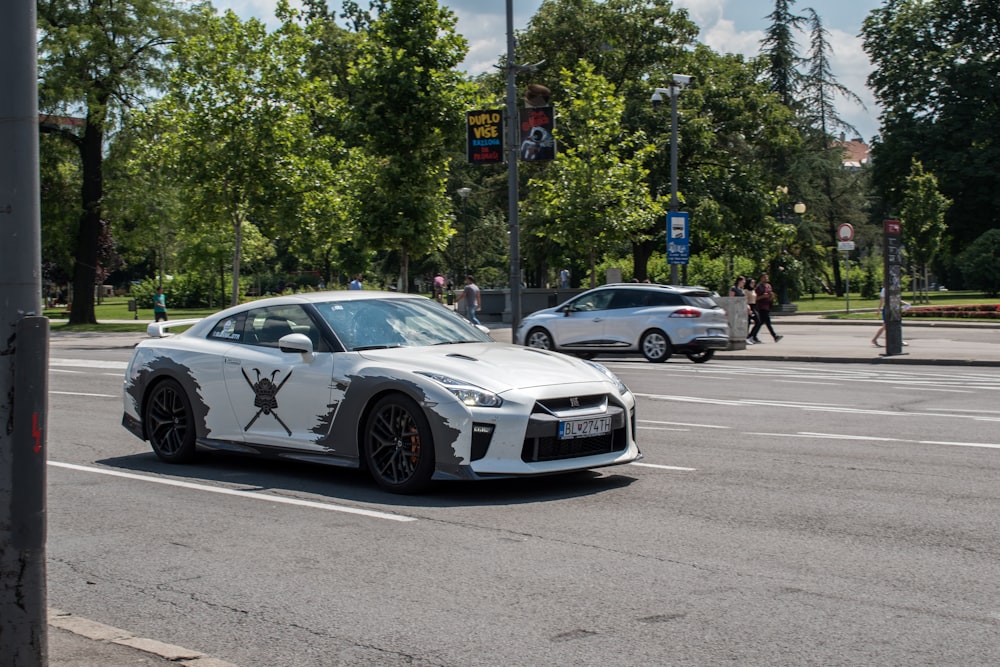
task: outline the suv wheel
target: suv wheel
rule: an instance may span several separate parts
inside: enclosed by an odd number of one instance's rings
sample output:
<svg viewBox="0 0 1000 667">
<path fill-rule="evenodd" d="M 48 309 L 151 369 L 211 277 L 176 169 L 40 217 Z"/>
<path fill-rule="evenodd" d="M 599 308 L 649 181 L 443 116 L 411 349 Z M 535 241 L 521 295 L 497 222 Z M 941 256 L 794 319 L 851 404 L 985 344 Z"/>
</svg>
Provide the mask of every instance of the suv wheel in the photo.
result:
<svg viewBox="0 0 1000 667">
<path fill-rule="evenodd" d="M 690 352 L 686 354 L 687 358 L 694 363 L 704 363 L 710 360 L 714 355 L 714 350 L 701 350 L 696 352 Z"/>
<path fill-rule="evenodd" d="M 554 350 L 554 343 L 548 331 L 540 327 L 530 330 L 526 337 L 525 343 L 527 347 L 549 350 Z"/>
<path fill-rule="evenodd" d="M 658 329 L 654 329 L 645 333 L 640 341 L 640 349 L 644 357 L 649 361 L 655 363 L 661 363 L 666 361 L 672 354 L 672 346 L 666 334 Z"/>
</svg>

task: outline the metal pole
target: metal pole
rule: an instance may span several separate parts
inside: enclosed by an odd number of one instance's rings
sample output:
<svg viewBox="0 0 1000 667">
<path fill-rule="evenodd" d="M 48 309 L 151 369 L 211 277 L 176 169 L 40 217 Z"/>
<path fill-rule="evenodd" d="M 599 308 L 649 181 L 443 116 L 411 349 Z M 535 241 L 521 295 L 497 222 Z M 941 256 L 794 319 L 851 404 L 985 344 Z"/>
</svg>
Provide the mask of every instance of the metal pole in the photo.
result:
<svg viewBox="0 0 1000 667">
<path fill-rule="evenodd" d="M 845 281 L 846 312 L 846 313 L 850 314 L 849 270 L 848 258 L 849 256 L 849 251 L 844 252 Z"/>
<path fill-rule="evenodd" d="M 46 427 L 48 320 L 41 316 L 41 275 L 36 36 L 36 0 L 6 0 L 0 4 L 0 112 L 0 425 L 0 511 L 0 667 L 40 667 L 47 664 L 47 633 L 45 585 L 45 431 Z"/>
<path fill-rule="evenodd" d="M 508 137 L 508 177 L 509 223 L 510 287 L 512 331 L 517 332 L 521 319 L 521 293 L 518 208 L 518 184 L 519 118 L 516 100 L 516 83 L 515 42 L 513 23 L 513 0 L 506 0 L 507 42 L 507 63 L 506 106 Z"/>
<path fill-rule="evenodd" d="M 677 134 L 677 100 L 680 90 L 680 86 L 672 85 L 669 88 L 671 100 L 671 146 L 670 167 L 671 189 L 670 212 L 675 213 L 679 210 L 678 191 L 678 170 L 677 163 L 678 159 Z M 670 281 L 673 286 L 679 284 L 678 264 L 670 264 Z"/>
</svg>

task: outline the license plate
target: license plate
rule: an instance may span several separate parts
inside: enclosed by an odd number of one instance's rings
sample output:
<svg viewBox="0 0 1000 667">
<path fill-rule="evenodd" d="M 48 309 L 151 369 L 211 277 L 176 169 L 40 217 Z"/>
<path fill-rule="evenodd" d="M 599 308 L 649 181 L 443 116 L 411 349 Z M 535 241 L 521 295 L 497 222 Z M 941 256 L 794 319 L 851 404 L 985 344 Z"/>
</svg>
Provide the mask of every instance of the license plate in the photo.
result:
<svg viewBox="0 0 1000 667">
<path fill-rule="evenodd" d="M 559 422 L 559 439 L 568 439 L 597 436 L 609 433 L 611 430 L 611 417 L 594 418 L 566 421 Z"/>
<path fill-rule="evenodd" d="M 709 329 L 707 333 L 708 333 L 709 336 L 721 336 L 725 335 L 723 330 L 719 329 Z"/>
</svg>

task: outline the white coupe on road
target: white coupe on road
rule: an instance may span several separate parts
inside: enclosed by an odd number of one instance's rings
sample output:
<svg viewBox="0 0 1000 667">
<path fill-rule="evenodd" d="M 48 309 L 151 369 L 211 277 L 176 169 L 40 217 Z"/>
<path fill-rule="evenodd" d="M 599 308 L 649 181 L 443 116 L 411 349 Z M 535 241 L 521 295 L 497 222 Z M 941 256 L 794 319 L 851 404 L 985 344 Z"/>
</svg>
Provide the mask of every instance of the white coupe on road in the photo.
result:
<svg viewBox="0 0 1000 667">
<path fill-rule="evenodd" d="M 603 366 L 553 352 L 498 343 L 448 309 L 422 296 L 364 291 L 338 291 L 269 298 L 234 307 L 200 320 L 150 324 L 150 337 L 136 347 L 125 377 L 123 426 L 149 443 L 158 457 L 166 462 L 189 462 L 202 449 L 278 457 L 367 469 L 382 488 L 399 493 L 423 492 L 433 480 L 470 479 L 551 474 L 627 463 L 642 457 L 635 441 L 635 398 L 622 382 Z M 170 335 L 171 326 L 192 325 L 183 333 Z"/>
</svg>

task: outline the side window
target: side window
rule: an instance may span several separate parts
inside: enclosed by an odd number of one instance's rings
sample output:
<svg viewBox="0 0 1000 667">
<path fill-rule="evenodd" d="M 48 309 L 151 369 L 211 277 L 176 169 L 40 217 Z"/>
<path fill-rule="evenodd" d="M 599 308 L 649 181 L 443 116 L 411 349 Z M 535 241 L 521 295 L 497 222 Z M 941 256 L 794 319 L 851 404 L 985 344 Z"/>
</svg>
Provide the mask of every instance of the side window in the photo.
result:
<svg viewBox="0 0 1000 667">
<path fill-rule="evenodd" d="M 659 306 L 665 306 L 672 307 L 684 305 L 683 299 L 679 295 L 667 293 L 655 293 L 653 296 L 653 300 L 650 305 Z"/>
<path fill-rule="evenodd" d="M 240 315 L 225 318 L 217 322 L 215 326 L 208 335 L 208 339 L 238 343 L 243 342 L 243 335 L 245 319 L 245 314 L 238 314 Z"/>
<path fill-rule="evenodd" d="M 642 307 L 648 304 L 648 297 L 651 291 L 645 290 L 622 289 L 616 292 L 611 302 L 611 309 L 618 309 L 633 308 Z"/>
<path fill-rule="evenodd" d="M 614 293 L 612 290 L 604 290 L 582 295 L 573 302 L 571 309 L 577 311 L 587 311 L 604 310 L 609 308 L 609 304 Z"/>
<path fill-rule="evenodd" d="M 279 339 L 291 333 L 301 333 L 311 338 L 315 351 L 329 351 L 322 339 L 319 329 L 304 309 L 298 305 L 262 307 L 248 312 L 243 340 L 247 344 L 265 347 L 277 348 Z"/>
</svg>

